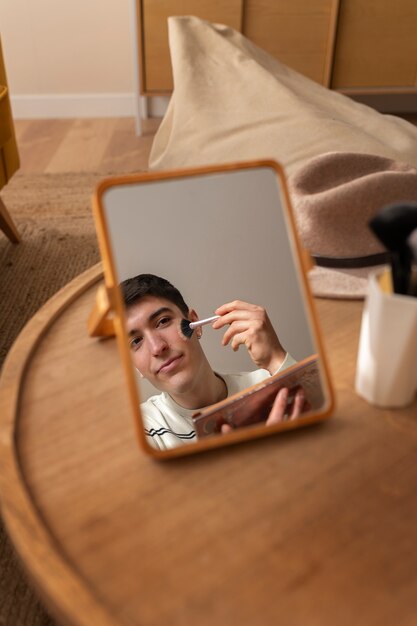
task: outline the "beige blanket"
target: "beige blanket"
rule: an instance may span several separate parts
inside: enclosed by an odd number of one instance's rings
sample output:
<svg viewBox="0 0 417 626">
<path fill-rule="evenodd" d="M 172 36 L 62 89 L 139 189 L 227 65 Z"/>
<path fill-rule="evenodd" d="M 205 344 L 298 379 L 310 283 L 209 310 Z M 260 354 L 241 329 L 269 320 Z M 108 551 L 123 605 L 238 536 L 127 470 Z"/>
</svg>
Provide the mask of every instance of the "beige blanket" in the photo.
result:
<svg viewBox="0 0 417 626">
<path fill-rule="evenodd" d="M 174 91 L 165 117 L 155 138 L 150 159 L 151 169 L 168 169 L 246 160 L 273 158 L 282 164 L 288 176 L 298 227 L 304 245 L 315 253 L 333 256 L 366 256 L 382 249 L 369 232 L 367 221 L 384 203 L 396 200 L 417 200 L 417 172 L 408 166 L 417 167 L 417 127 L 397 117 L 386 115 L 321 86 L 280 63 L 231 28 L 206 22 L 194 17 L 171 17 L 169 21 L 169 38 L 174 81 Z M 315 268 L 310 277 L 314 293 L 321 296 L 359 298 L 365 295 L 370 266 L 356 269 Z"/>
<path fill-rule="evenodd" d="M 169 37 L 174 83 L 174 92 L 166 115 L 155 138 L 150 159 L 151 169 L 164 169 L 240 160 L 263 158 L 273 158 L 283 164 L 288 174 L 292 173 L 311 158 L 330 151 L 369 153 L 405 162 L 417 166 L 417 128 L 400 118 L 382 114 L 345 96 L 325 88 L 290 69 L 258 48 L 236 31 L 224 26 L 209 23 L 194 17 L 171 17 L 169 21 Z"/>
</svg>

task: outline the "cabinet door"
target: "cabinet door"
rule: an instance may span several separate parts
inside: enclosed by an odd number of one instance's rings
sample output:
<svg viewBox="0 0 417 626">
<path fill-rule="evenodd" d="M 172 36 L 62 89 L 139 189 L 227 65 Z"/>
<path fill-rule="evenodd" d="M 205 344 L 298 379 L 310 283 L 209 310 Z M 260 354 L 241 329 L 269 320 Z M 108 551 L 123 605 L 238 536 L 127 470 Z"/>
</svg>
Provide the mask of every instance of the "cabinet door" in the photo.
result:
<svg viewBox="0 0 417 626">
<path fill-rule="evenodd" d="M 270 0 L 245 0 L 243 31 L 248 38 L 282 62 L 303 74 L 322 84 L 327 85 L 329 80 L 338 4 L 337 0 Z"/>
<path fill-rule="evenodd" d="M 243 0 L 139 0 L 141 7 L 142 63 L 141 92 L 147 94 L 168 92 L 172 90 L 173 86 L 168 41 L 167 17 L 177 15 L 193 15 L 214 22 L 223 23 L 237 30 L 241 30 L 242 18 L 242 8 Z"/>
<path fill-rule="evenodd" d="M 346 88 L 382 88 L 386 91 L 401 88 L 415 88 L 417 71 L 417 0 L 341 0 L 332 82 L 332 87 L 341 89 Z"/>
</svg>

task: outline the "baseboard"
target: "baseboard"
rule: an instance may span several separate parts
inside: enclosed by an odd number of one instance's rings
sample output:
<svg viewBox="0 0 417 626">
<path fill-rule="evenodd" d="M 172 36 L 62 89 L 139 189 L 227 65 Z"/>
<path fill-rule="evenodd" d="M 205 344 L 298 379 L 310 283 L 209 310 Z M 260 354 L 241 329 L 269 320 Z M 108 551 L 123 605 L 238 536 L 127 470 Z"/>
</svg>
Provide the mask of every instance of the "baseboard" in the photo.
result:
<svg viewBox="0 0 417 626">
<path fill-rule="evenodd" d="M 73 94 L 17 95 L 10 97 L 14 119 L 37 119 L 109 117 L 137 117 L 142 106 L 138 105 L 137 96 L 133 93 L 94 93 L 90 94 Z M 368 95 L 352 95 L 353 98 L 383 112 L 400 113 L 417 112 L 417 94 Z M 143 117 L 162 117 L 165 113 L 170 97 L 146 97 L 147 111 L 141 111 Z"/>
<path fill-rule="evenodd" d="M 136 113 L 135 93 L 121 93 L 117 94 L 107 93 L 97 94 L 71 94 L 19 95 L 10 97 L 14 119 L 37 119 L 110 117 L 134 117 Z"/>
<path fill-rule="evenodd" d="M 149 117 L 164 117 L 170 98 L 169 96 L 151 96 L 147 98 L 148 105 L 147 108 L 147 112 Z"/>
<path fill-rule="evenodd" d="M 348 90 L 341 91 L 356 101 L 367 105 L 377 110 L 382 113 L 400 114 L 417 113 L 417 93 L 389 93 L 382 94 L 368 92 L 363 94 L 353 93 Z"/>
</svg>

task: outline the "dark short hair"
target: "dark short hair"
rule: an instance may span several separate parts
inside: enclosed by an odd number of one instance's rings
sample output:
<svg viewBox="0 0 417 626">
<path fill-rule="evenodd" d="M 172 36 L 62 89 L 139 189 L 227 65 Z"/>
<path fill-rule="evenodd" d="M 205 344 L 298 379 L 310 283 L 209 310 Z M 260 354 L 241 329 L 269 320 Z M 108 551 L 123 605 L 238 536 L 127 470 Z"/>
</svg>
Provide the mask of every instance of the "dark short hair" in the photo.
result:
<svg viewBox="0 0 417 626">
<path fill-rule="evenodd" d="M 189 308 L 185 302 L 182 295 L 177 288 L 172 285 L 168 280 L 152 274 L 141 274 L 134 277 L 126 279 L 120 283 L 121 292 L 126 308 L 136 303 L 145 296 L 154 296 L 163 298 L 175 304 L 185 316 L 188 316 Z"/>
</svg>

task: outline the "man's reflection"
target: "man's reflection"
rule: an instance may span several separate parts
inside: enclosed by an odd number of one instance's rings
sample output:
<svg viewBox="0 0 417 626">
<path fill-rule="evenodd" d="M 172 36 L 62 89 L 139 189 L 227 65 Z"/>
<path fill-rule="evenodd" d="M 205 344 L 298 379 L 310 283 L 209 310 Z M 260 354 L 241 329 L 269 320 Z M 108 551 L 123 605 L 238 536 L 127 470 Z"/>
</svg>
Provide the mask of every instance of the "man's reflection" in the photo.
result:
<svg viewBox="0 0 417 626">
<path fill-rule="evenodd" d="M 223 374 L 213 371 L 200 343 L 203 328 L 197 328 L 188 339 L 181 330 L 181 320 L 197 321 L 198 316 L 195 310 L 188 307 L 179 291 L 167 280 L 151 274 L 142 274 L 124 281 L 120 284 L 126 309 L 127 332 L 134 365 L 141 375 L 152 383 L 161 393 L 151 397 L 140 405 L 146 434 L 154 448 L 167 449 L 197 440 L 192 418 L 196 411 L 220 401 L 293 365 L 295 361 L 282 346 L 265 310 L 258 306 L 239 301 L 226 304 L 218 308 L 215 313 L 220 316 L 211 326 L 215 329 L 227 327 L 222 340 L 223 345 L 230 345 L 236 351 L 240 345 L 245 345 L 258 370 L 235 374 Z M 280 389 L 266 423 L 271 424 L 282 420 L 287 409 L 288 389 Z M 303 407 L 304 395 L 301 388 L 297 393 L 292 406 L 290 418 L 297 418 Z M 222 432 L 227 432 L 230 427 L 224 424 Z"/>
</svg>

